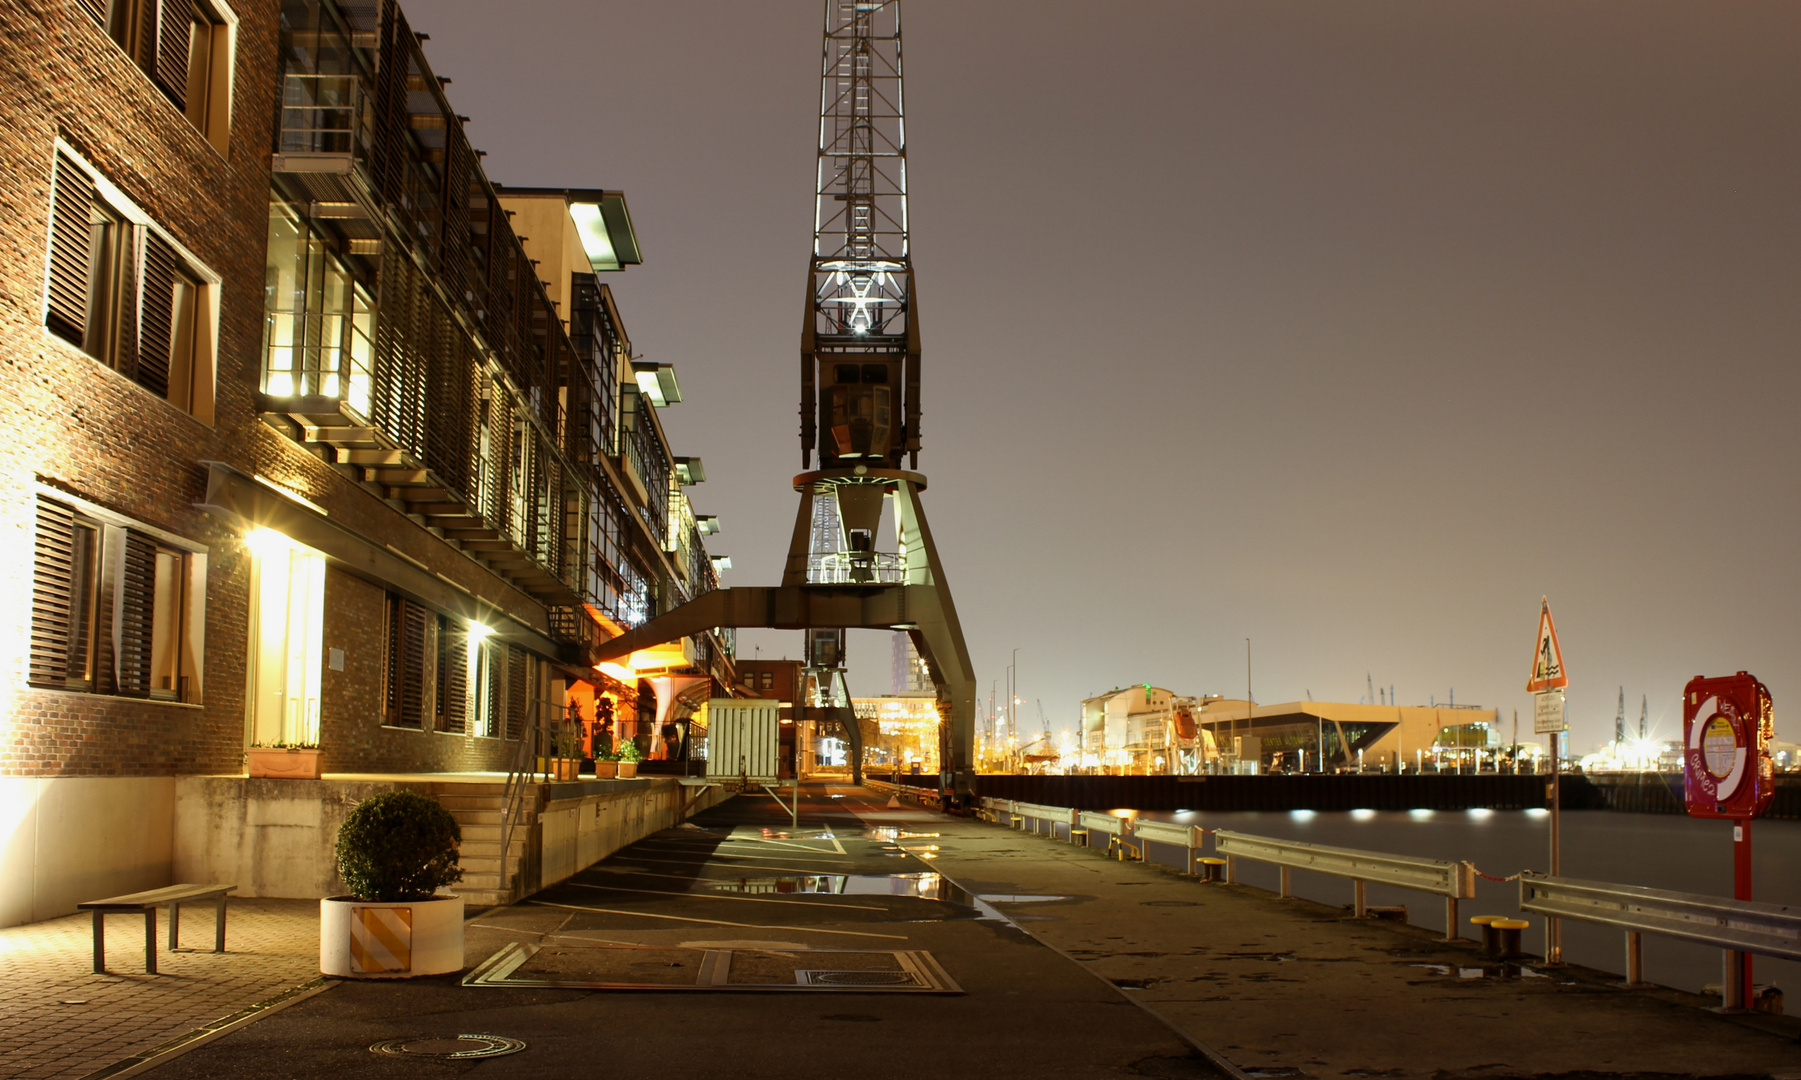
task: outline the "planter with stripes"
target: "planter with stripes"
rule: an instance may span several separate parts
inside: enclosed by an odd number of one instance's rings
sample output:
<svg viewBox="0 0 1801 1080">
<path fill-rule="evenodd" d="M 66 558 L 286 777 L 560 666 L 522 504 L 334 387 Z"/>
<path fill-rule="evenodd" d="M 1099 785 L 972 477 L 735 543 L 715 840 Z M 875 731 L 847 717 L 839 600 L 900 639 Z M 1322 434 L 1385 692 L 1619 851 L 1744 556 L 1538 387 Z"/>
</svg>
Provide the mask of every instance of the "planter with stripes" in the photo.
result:
<svg viewBox="0 0 1801 1080">
<path fill-rule="evenodd" d="M 327 976 L 346 978 L 398 978 L 455 973 L 464 967 L 464 899 L 459 896 L 439 896 L 428 900 L 390 903 L 364 902 L 347 896 L 321 899 L 320 970 Z"/>
</svg>

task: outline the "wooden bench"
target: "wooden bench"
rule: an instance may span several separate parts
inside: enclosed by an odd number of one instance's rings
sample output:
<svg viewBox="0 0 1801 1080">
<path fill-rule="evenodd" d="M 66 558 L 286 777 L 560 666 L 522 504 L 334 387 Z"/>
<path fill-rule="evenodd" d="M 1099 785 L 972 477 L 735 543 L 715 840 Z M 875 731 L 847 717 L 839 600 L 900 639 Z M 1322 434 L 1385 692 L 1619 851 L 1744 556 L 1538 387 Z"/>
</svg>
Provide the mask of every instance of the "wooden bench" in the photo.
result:
<svg viewBox="0 0 1801 1080">
<path fill-rule="evenodd" d="M 202 884 L 178 884 L 173 886 L 77 904 L 77 908 L 93 912 L 93 966 L 95 973 L 105 974 L 104 918 L 107 913 L 142 913 L 145 918 L 145 969 L 148 974 L 157 974 L 156 915 L 158 908 L 170 907 L 169 932 L 169 950 L 178 949 L 180 908 L 183 903 L 211 900 L 216 908 L 215 943 L 214 952 L 225 952 L 225 937 L 227 894 L 235 889 L 236 885 Z"/>
</svg>

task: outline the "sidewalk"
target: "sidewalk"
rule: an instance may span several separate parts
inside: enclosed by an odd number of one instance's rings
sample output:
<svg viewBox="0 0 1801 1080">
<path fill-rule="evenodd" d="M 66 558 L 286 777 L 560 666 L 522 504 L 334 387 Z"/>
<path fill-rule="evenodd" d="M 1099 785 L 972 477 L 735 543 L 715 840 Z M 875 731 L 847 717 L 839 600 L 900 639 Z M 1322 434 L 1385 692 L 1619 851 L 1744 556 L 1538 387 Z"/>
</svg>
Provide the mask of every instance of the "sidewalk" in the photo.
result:
<svg viewBox="0 0 1801 1080">
<path fill-rule="evenodd" d="M 1481 956 L 1474 942 L 1443 943 L 1436 932 L 1350 915 L 1350 911 L 1239 885 L 1202 884 L 1161 866 L 1110 861 L 1103 852 L 984 823 L 944 820 L 933 865 L 973 894 L 1030 894 L 1035 903 L 991 902 L 1025 929 L 1113 982 L 1253 1077 L 1497 1078 L 1577 1073 L 1586 1076 L 1801 1076 L 1800 1020 L 1764 1014 L 1720 1015 L 1713 999 L 1657 987 L 1625 989 L 1617 976 L 1571 966 L 1547 970 L 1529 963 L 1511 971 Z"/>
<path fill-rule="evenodd" d="M 159 913 L 158 976 L 143 973 L 143 920 L 137 916 L 109 915 L 107 925 L 107 976 L 92 973 L 92 921 L 88 913 L 0 930 L 0 1079 L 78 1080 L 318 978 L 318 902 L 233 898 L 228 908 L 226 953 L 167 951 L 167 912 Z M 214 911 L 208 903 L 182 910 L 182 947 L 212 948 Z"/>
<path fill-rule="evenodd" d="M 1101 852 L 911 807 L 892 808 L 869 790 L 812 784 L 803 789 L 799 828 L 767 796 L 744 795 L 641 841 L 517 905 L 484 912 L 467 924 L 467 976 L 344 984 L 155 1066 L 153 1079 L 285 1080 L 348 1071 L 376 1080 L 482 1067 L 440 1056 L 470 1046 L 458 1036 L 488 1036 L 524 1044 L 496 1068 L 509 1077 L 607 1076 L 750 1080 L 853 1074 L 862 1080 L 936 1075 L 1044 1080 L 1106 1077 L 1469 1080 L 1801 1077 L 1800 1021 L 1789 1017 L 1717 1015 L 1703 998 L 1662 989 L 1622 989 L 1611 976 L 1576 968 L 1511 971 L 1435 934 L 1241 886 L 1204 885 L 1157 866 L 1109 861 Z M 414 1046 L 411 1059 L 370 1053 L 388 1039 Z M 79 934 L 70 971 L 83 971 Z"/>
</svg>

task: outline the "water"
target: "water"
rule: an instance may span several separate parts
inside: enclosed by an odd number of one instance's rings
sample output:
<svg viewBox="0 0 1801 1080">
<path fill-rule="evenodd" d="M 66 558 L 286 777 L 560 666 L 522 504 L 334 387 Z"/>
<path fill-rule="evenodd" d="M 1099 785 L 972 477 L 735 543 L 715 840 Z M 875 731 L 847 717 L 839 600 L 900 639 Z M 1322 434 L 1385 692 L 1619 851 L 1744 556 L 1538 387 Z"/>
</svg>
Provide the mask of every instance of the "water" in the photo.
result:
<svg viewBox="0 0 1801 1080">
<path fill-rule="evenodd" d="M 1497 878 L 1548 867 L 1549 814 L 1545 811 L 1357 811 L 1343 812 L 1159 812 L 1140 815 L 1146 818 L 1328 845 L 1474 863 L 1479 871 Z M 1679 816 L 1572 810 L 1563 814 L 1563 876 L 1728 897 L 1733 893 L 1732 822 Z M 1767 820 L 1754 823 L 1754 896 L 1760 902 L 1801 905 L 1801 821 Z M 1693 992 L 1721 981 L 1721 959 L 1718 950 L 1646 934 L 1643 941 L 1646 980 Z M 1564 955 L 1572 963 L 1624 974 L 1624 931 L 1565 919 Z M 1370 905 L 1407 905 L 1410 924 L 1443 931 L 1445 914 L 1441 897 L 1370 883 Z M 1518 914 L 1518 884 L 1477 879 L 1476 898 L 1460 902 L 1461 936 L 1477 937 L 1466 919 L 1475 914 Z M 1299 896 L 1334 905 L 1351 904 L 1351 881 L 1296 869 L 1292 887 Z M 1755 959 L 1756 982 L 1801 989 L 1801 964 L 1761 957 Z M 1274 891 L 1278 886 L 1277 867 L 1241 860 L 1238 877 L 1244 883 Z M 1543 955 L 1544 919 L 1531 915 L 1532 928 L 1522 934 L 1526 949 Z M 1182 865 L 1178 850 L 1152 843 L 1148 857 L 1163 864 Z"/>
</svg>

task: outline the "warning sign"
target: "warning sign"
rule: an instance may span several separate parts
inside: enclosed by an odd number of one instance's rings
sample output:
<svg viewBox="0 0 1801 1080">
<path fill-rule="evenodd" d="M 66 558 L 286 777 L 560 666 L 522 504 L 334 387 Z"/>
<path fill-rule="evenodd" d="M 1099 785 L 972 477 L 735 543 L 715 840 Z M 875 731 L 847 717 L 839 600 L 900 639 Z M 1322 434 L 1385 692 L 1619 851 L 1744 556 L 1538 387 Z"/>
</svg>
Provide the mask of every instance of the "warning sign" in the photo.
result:
<svg viewBox="0 0 1801 1080">
<path fill-rule="evenodd" d="M 351 971 L 367 974 L 410 972 L 411 967 L 412 908 L 408 907 L 357 907 L 352 909 L 351 930 Z"/>
<path fill-rule="evenodd" d="M 1565 724 L 1565 695 L 1560 691 L 1545 691 L 1535 695 L 1534 722 L 1534 734 L 1556 733 L 1563 731 Z"/>
<path fill-rule="evenodd" d="M 1528 692 L 1537 693 L 1549 690 L 1567 688 L 1568 680 L 1547 598 L 1541 600 L 1541 613 L 1532 676 L 1526 688 Z"/>
</svg>

